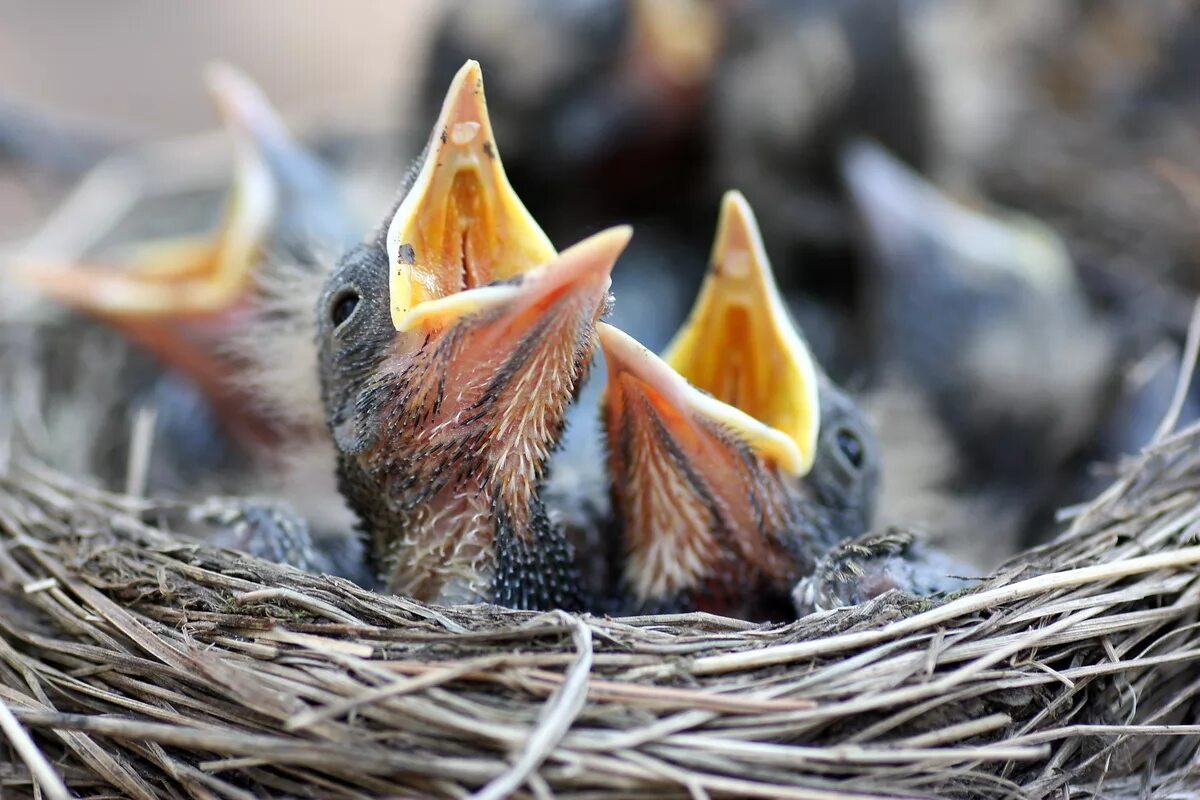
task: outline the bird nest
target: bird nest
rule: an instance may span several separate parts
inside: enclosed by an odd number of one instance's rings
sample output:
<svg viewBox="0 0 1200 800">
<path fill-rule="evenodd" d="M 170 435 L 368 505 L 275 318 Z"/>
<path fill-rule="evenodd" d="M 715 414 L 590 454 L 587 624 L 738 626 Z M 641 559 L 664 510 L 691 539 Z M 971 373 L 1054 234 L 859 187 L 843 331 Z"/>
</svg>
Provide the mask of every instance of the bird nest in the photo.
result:
<svg viewBox="0 0 1200 800">
<path fill-rule="evenodd" d="M 1013 560 L 976 589 L 938 602 L 891 593 L 865 605 L 812 615 L 788 625 L 756 625 L 702 614 L 614 619 L 480 607 L 441 608 L 367 591 L 343 579 L 313 575 L 172 537 L 161 522 L 180 509 L 103 493 L 16 458 L 0 478 L 0 793 L 4 796 L 83 797 L 442 796 L 727 796 L 803 798 L 905 796 L 1164 796 L 1196 782 L 1200 706 L 1200 545 L 1200 427 L 1161 437 L 1099 499 L 1076 513 L 1064 537 Z"/>
</svg>

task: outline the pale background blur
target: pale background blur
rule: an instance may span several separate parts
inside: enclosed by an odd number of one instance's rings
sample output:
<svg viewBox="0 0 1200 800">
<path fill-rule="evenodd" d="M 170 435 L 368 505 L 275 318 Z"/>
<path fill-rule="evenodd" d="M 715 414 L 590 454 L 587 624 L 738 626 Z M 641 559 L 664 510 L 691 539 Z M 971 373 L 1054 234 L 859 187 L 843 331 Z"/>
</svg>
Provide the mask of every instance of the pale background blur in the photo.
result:
<svg viewBox="0 0 1200 800">
<path fill-rule="evenodd" d="M 408 87 L 419 77 L 431 24 L 437 19 L 438 5 L 430 0 L 268 0 L 206 0 L 201 3 L 166 3 L 155 0 L 126 0 L 98 3 L 69 0 L 0 0 L 0 108 L 7 104 L 46 113 L 51 119 L 77 123 L 125 138 L 154 138 L 214 128 L 216 123 L 200 79 L 203 66 L 213 59 L 227 60 L 252 76 L 290 120 L 319 120 L 366 130 L 393 125 L 403 118 Z M 58 196 L 50 187 L 37 185 L 0 167 L 0 243 L 29 232 Z"/>
</svg>

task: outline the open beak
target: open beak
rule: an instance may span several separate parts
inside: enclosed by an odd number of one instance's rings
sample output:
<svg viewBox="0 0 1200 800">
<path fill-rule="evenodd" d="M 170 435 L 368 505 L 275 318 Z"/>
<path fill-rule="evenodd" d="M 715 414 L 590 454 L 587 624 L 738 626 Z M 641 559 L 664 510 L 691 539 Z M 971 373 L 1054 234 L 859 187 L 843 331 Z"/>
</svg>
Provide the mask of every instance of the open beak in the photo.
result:
<svg viewBox="0 0 1200 800">
<path fill-rule="evenodd" d="M 901 279 L 917 280 L 918 269 L 927 281 L 930 269 L 971 286 L 985 286 L 997 280 L 1016 280 L 1036 290 L 1052 292 L 1073 291 L 1076 279 L 1066 247 L 1054 232 L 1035 219 L 1014 213 L 984 214 L 948 197 L 895 157 L 877 145 L 861 142 L 849 146 L 842 155 L 842 173 L 881 268 Z"/>
<path fill-rule="evenodd" d="M 789 316 L 778 292 L 753 213 L 742 194 L 731 190 L 723 199 L 709 270 L 691 313 L 665 352 L 663 360 L 693 386 L 780 433 L 790 446 L 761 451 L 761 455 L 796 477 L 807 474 L 814 460 L 819 427 L 818 370 Z"/>
<path fill-rule="evenodd" d="M 403 332 L 397 340 L 396 369 L 407 379 L 406 400 L 417 418 L 430 454 L 417 460 L 431 465 L 465 441 L 477 443 L 463 459 L 477 459 L 480 486 L 490 481 L 510 520 L 522 531 L 542 477 L 545 464 L 561 434 L 566 411 L 592 358 L 597 322 L 607 308 L 611 269 L 631 236 L 631 228 L 618 226 L 595 235 L 508 282 L 468 290 L 420 304 L 405 316 L 404 324 L 422 348 L 413 362 Z M 448 476 L 458 464 L 437 472 Z M 443 436 L 455 445 L 443 444 Z"/>
<path fill-rule="evenodd" d="M 128 318 L 171 317 L 219 313 L 237 304 L 249 286 L 278 207 L 278 189 L 267 160 L 269 150 L 290 139 L 281 121 L 257 87 L 247 78 L 226 65 L 209 69 L 208 88 L 234 146 L 234 178 L 220 226 L 214 237 L 160 242 L 138 247 L 131 261 L 123 266 L 88 264 L 25 264 L 20 269 L 20 277 L 40 291 L 81 310 L 107 317 Z"/>
<path fill-rule="evenodd" d="M 592 328 L 605 305 L 612 267 L 633 233 L 630 226 L 618 226 L 594 235 L 554 257 L 547 263 L 532 268 L 509 280 L 462 291 L 418 304 L 402 317 L 400 332 L 416 331 L 422 334 L 457 326 L 486 330 L 478 361 L 486 360 L 487 353 L 508 354 L 526 347 L 540 350 L 544 343 L 525 340 L 530 333 L 546 336 L 545 317 L 574 309 L 578 314 L 567 314 Z"/>
<path fill-rule="evenodd" d="M 732 471 L 730 465 L 756 456 L 772 464 L 795 464 L 801 457 L 793 441 L 779 430 L 693 386 L 669 364 L 623 332 L 602 322 L 598 327 L 598 334 L 608 367 L 609 381 L 605 402 L 610 442 L 620 443 L 617 452 L 628 449 L 628 438 L 656 430 L 664 439 L 660 444 L 685 457 L 693 473 Z M 652 419 L 637 419 L 638 412 L 643 412 Z"/>
<path fill-rule="evenodd" d="M 479 64 L 469 60 L 458 72 L 449 89 L 415 181 L 395 213 L 386 234 L 392 321 L 401 332 L 414 324 L 405 317 L 427 302 L 516 277 L 553 259 L 557 252 L 517 196 L 504 173 L 487 110 Z"/>
<path fill-rule="evenodd" d="M 626 577 L 642 604 L 692 591 L 693 601 L 714 612 L 743 613 L 757 589 L 785 590 L 795 578 L 795 563 L 785 539 L 798 533 L 795 482 L 812 468 L 819 431 L 818 370 L 786 313 L 775 286 L 752 214 L 742 195 L 730 191 L 723 203 L 710 269 L 689 319 L 661 359 L 617 329 L 601 324 L 598 331 L 609 373 L 602 414 L 607 436 L 613 499 L 628 555 Z"/>
<path fill-rule="evenodd" d="M 598 334 L 609 373 L 603 408 L 614 506 L 621 522 L 626 558 L 625 577 L 639 603 L 645 606 L 691 593 L 697 606 L 716 613 L 738 614 L 742 603 L 735 595 L 752 592 L 755 583 L 764 578 L 783 592 L 793 578 L 786 558 L 778 557 L 779 533 L 796 527 L 789 496 L 779 474 L 763 457 L 793 462 L 799 458 L 794 442 L 779 431 L 693 387 L 667 363 L 616 328 L 600 322 Z M 732 592 L 716 591 L 715 605 L 706 605 L 714 586 L 733 584 Z"/>
<path fill-rule="evenodd" d="M 457 440 L 474 435 L 489 443 L 479 451 L 511 515 L 528 513 L 545 463 L 561 433 L 564 416 L 594 351 L 596 322 L 607 307 L 611 268 L 632 234 L 627 226 L 604 231 L 559 254 L 525 208 L 506 178 L 488 117 L 479 64 L 468 60 L 452 82 L 413 185 L 396 209 L 386 233 L 390 321 L 395 330 L 392 367 L 414 387 L 405 396 L 433 440 L 452 429 Z"/>
</svg>

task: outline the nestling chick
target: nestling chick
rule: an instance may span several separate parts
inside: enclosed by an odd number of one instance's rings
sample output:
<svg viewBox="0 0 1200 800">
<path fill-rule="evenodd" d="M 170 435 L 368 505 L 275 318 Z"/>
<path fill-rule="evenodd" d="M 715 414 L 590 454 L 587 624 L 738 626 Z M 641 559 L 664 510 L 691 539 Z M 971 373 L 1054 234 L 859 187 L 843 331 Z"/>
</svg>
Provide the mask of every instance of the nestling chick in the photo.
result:
<svg viewBox="0 0 1200 800">
<path fill-rule="evenodd" d="M 931 547 L 910 533 L 895 529 L 889 529 L 881 533 L 871 533 L 840 544 L 821 559 L 813 573 L 798 582 L 791 595 L 798 615 L 863 603 L 891 590 L 923 597 L 955 591 L 970 586 L 974 572 L 938 549 Z"/>
<path fill-rule="evenodd" d="M 145 383 L 157 417 L 149 491 L 215 489 L 227 478 L 199 465 L 272 460 L 278 440 L 290 436 L 290 419 L 281 426 L 279 411 L 259 391 L 258 354 L 269 347 L 262 317 L 278 273 L 318 272 L 330 253 L 339 254 L 359 238 L 357 223 L 340 201 L 336 182 L 325 166 L 293 139 L 264 96 L 247 78 L 226 66 L 213 66 L 206 75 L 209 88 L 234 148 L 233 181 L 219 227 L 213 234 L 139 244 L 125 264 L 64 264 L 28 263 L 20 265 L 19 277 L 36 289 L 98 320 L 156 359 L 157 367 L 129 382 L 127 404 L 135 405 Z M 197 445 L 230 454 L 219 460 L 197 450 Z M 246 471 L 233 468 L 240 481 Z"/>
<path fill-rule="evenodd" d="M 661 360 L 622 332 L 602 323 L 599 334 L 610 376 L 603 404 L 614 511 L 624 541 L 626 582 L 637 607 L 656 610 L 692 608 L 755 619 L 790 617 L 790 590 L 839 539 L 861 533 L 870 525 L 877 487 L 879 454 L 871 429 L 852 401 L 822 374 L 783 308 L 751 210 L 742 195 L 731 191 L 724 200 L 708 276 L 690 317 Z"/>
<path fill-rule="evenodd" d="M 378 235 L 346 255 L 329 278 L 317 308 L 320 375 L 327 420 L 337 448 L 340 487 L 365 527 L 371 557 L 390 591 L 438 603 L 491 602 L 517 608 L 578 608 L 581 604 L 572 556 L 561 530 L 551 525 L 539 496 L 548 460 L 561 435 L 565 413 L 591 360 L 596 323 L 608 304 L 609 273 L 630 235 L 629 229 L 608 230 L 558 255 L 512 189 L 502 167 L 486 110 L 479 65 L 468 61 L 453 82 L 414 183 Z"/>
<path fill-rule="evenodd" d="M 846 151 L 843 170 L 879 268 L 873 295 L 879 326 L 875 339 L 884 370 L 896 371 L 924 392 L 963 453 L 964 477 L 982 476 L 1027 487 L 1040 470 L 1057 468 L 1093 430 L 1116 371 L 1116 342 L 1112 330 L 1092 313 L 1064 246 L 1052 232 L 1028 218 L 984 216 L 948 199 L 880 148 L 860 143 Z"/>
</svg>

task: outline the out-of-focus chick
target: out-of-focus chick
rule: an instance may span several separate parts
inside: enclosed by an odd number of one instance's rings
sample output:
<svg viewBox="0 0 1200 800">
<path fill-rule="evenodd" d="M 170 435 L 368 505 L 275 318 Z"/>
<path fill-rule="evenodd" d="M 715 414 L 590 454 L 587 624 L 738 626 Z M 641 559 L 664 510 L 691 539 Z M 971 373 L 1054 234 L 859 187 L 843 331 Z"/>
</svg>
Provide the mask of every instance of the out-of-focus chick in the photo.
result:
<svg viewBox="0 0 1200 800">
<path fill-rule="evenodd" d="M 1062 464 L 1094 430 L 1116 376 L 1117 343 L 1113 330 L 1091 311 L 1061 240 L 1031 218 L 982 214 L 949 199 L 879 147 L 859 143 L 846 150 L 844 172 L 875 258 L 878 273 L 870 288 L 877 329 L 874 338 L 884 372 L 892 371 L 922 391 L 961 449 L 963 478 L 985 477 L 1028 487 Z"/>
<path fill-rule="evenodd" d="M 709 271 L 691 316 L 661 359 L 616 328 L 600 324 L 600 339 L 609 371 L 602 412 L 607 435 L 614 515 L 624 543 L 624 578 L 634 606 L 649 610 L 694 609 L 755 619 L 790 617 L 790 590 L 839 539 L 861 533 L 870 525 L 877 487 L 879 454 L 872 431 L 851 400 L 822 374 L 783 308 L 750 207 L 739 193 L 729 192 L 724 199 Z"/>
<path fill-rule="evenodd" d="M 203 420 L 206 415 L 193 413 L 196 408 L 210 409 L 234 447 L 246 454 L 271 458 L 266 446 L 286 434 L 273 408 L 267 409 L 251 389 L 260 378 L 246 376 L 247 363 L 254 360 L 247 348 L 268 346 L 258 341 L 266 331 L 256 323 L 282 279 L 276 274 L 318 270 L 357 238 L 355 222 L 340 202 L 336 185 L 326 168 L 294 141 L 258 88 L 234 69 L 218 65 L 208 71 L 208 86 L 235 148 L 233 184 L 220 226 L 214 235 L 141 245 L 124 265 L 25 263 L 19 276 L 34 288 L 103 322 L 155 357 L 169 372 L 160 383 L 173 389 L 153 391 L 160 423 L 155 452 L 182 466 L 198 458 L 188 420 Z M 212 439 L 213 432 L 207 429 L 198 439 Z M 180 402 L 192 412 L 175 413 Z M 173 471 L 154 471 L 153 477 Z"/>
<path fill-rule="evenodd" d="M 789 257 L 796 242 L 845 243 L 851 230 L 840 203 L 836 168 L 838 148 L 852 135 L 866 135 L 878 139 L 913 163 L 924 163 L 929 147 L 928 113 L 906 36 L 904 6 L 884 0 L 852 0 L 842 3 L 808 2 L 763 2 L 742 9 L 731 18 L 730 47 L 718 75 L 713 103 L 718 177 L 724 185 L 743 185 L 763 212 L 765 241 Z"/>
<path fill-rule="evenodd" d="M 234 309 L 252 294 L 255 267 L 268 255 L 277 261 L 315 265 L 328 250 L 344 248 L 357 239 L 357 226 L 340 201 L 336 183 L 325 167 L 295 142 L 259 89 L 246 77 L 227 65 L 213 65 L 207 72 L 207 85 L 233 144 L 235 160 L 233 182 L 221 224 L 215 235 L 139 245 L 128 263 L 116 265 L 35 263 L 24 265 L 24 276 L 37 288 L 73 306 L 106 319 L 191 317 L 206 318 Z"/>
<path fill-rule="evenodd" d="M 838 330 L 833 351 L 825 351 L 819 336 L 811 342 L 832 374 L 852 379 L 854 366 L 861 362 L 861 341 L 848 321 L 863 280 L 852 250 L 852 218 L 845 206 L 836 166 L 838 149 L 850 136 L 867 134 L 886 143 L 914 164 L 928 162 L 930 115 L 906 36 L 907 6 L 885 0 L 851 0 L 834 4 L 817 0 L 770 0 L 734 6 L 728 15 L 727 46 L 714 80 L 709 120 L 713 182 L 719 187 L 737 185 L 755 202 L 765 244 L 775 258 L 779 283 L 786 296 L 803 295 L 825 324 L 813 325 L 813 331 Z"/>
<path fill-rule="evenodd" d="M 549 457 L 561 436 L 565 415 L 591 359 L 597 320 L 608 305 L 609 273 L 631 232 L 613 228 L 558 254 L 514 192 L 503 170 L 487 113 L 479 65 L 472 61 L 453 80 L 414 182 L 386 224 L 368 242 L 347 254 L 329 277 L 317 309 L 322 398 L 337 451 L 340 487 L 365 527 L 371 558 L 388 590 L 439 603 L 491 602 L 518 608 L 578 608 L 583 604 L 572 554 L 561 529 L 551 523 L 539 496 Z"/>
<path fill-rule="evenodd" d="M 924 407 L 936 422 L 924 426 L 952 443 L 952 453 L 939 470 L 909 471 L 932 480 L 941 507 L 936 520 L 909 518 L 903 505 L 892 507 L 892 517 L 907 523 L 932 522 L 943 530 L 975 528 L 979 519 L 991 519 L 983 560 L 990 563 L 1011 553 L 1025 538 L 1044 537 L 1058 508 L 1086 500 L 1099 486 L 1086 476 L 1094 461 L 1113 461 L 1144 446 L 1169 405 L 1175 369 L 1159 359 L 1150 371 L 1136 366 L 1161 346 L 1171 350 L 1166 360 L 1177 364 L 1180 353 L 1160 315 L 1131 312 L 1151 308 L 1150 298 L 1128 299 L 1128 308 L 1101 313 L 1086 294 L 1063 242 L 1045 226 L 1023 216 L 981 213 L 953 201 L 876 146 L 860 144 L 847 150 L 843 167 L 878 268 L 871 303 L 878 327 L 873 336 L 884 375 L 881 398 L 896 407 L 896 397 L 908 395 L 907 407 Z M 906 493 L 895 500 L 904 505 L 922 494 L 901 480 Z"/>
<path fill-rule="evenodd" d="M 723 5 L 702 0 L 516 0 L 502 3 L 458 3 L 452 7 L 433 46 L 426 95 L 431 106 L 448 77 L 467 56 L 488 63 L 496 132 L 505 143 L 507 167 L 534 214 L 556 232 L 570 232 L 618 216 L 625 219 L 645 213 L 661 216 L 663 208 L 677 208 L 704 183 L 704 160 L 708 90 L 723 44 Z"/>
<path fill-rule="evenodd" d="M 734 5 L 728 15 L 727 45 L 713 85 L 711 107 L 713 172 L 720 187 L 738 185 L 756 205 L 766 245 L 775 259 L 780 287 L 789 297 L 798 292 L 817 302 L 832 326 L 812 326 L 814 332 L 827 327 L 841 331 L 836 352 L 823 352 L 814 336 L 812 343 L 830 372 L 851 384 L 863 359 L 861 338 L 849 320 L 869 279 L 856 247 L 854 213 L 847 201 L 838 166 L 841 149 L 855 138 L 870 137 L 913 166 L 959 185 L 968 185 L 979 165 L 979 153 L 999 150 L 1000 134 L 1022 78 L 1019 46 L 1030 39 L 1053 4 L 1015 0 L 1006 4 L 956 0 L 897 3 L 886 0 L 768 0 Z"/>
</svg>

